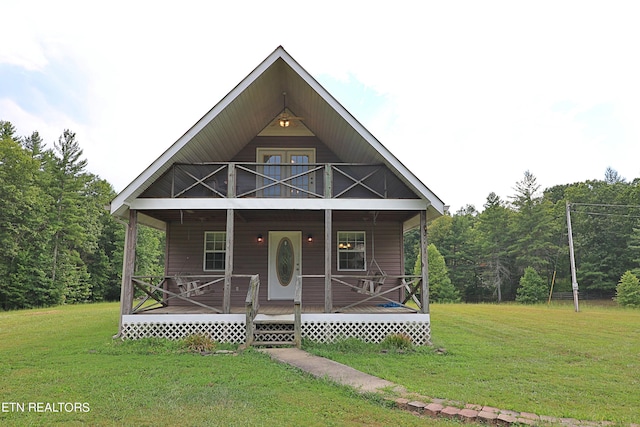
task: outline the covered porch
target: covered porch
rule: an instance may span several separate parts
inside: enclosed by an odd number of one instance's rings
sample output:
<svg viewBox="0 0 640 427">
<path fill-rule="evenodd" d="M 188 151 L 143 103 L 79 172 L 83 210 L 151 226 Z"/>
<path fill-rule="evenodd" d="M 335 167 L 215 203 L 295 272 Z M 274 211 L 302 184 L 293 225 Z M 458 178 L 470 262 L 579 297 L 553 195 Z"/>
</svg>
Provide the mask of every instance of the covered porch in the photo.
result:
<svg viewBox="0 0 640 427">
<path fill-rule="evenodd" d="M 399 276 L 390 281 L 394 284 L 376 286 L 377 277 L 365 277 L 352 275 L 332 277 L 332 281 L 351 290 L 357 297 L 355 302 L 333 305 L 332 312 L 327 312 L 325 305 L 315 303 L 303 304 L 302 293 L 304 279 L 325 279 L 321 276 L 299 276 L 295 281 L 295 294 L 292 301 L 274 301 L 260 305 L 260 276 L 235 275 L 234 279 L 249 279 L 246 298 L 243 305 L 231 305 L 225 313 L 223 307 L 198 301 L 195 297 L 214 291 L 213 286 L 224 283 L 224 277 L 196 276 L 180 278 L 182 285 L 178 293 L 167 290 L 168 283 L 176 277 L 162 277 L 157 284 L 152 283 L 152 278 L 133 277 L 136 289 L 143 291 L 145 295 L 135 302 L 130 314 L 122 316 L 121 334 L 123 338 L 134 339 L 148 337 L 178 339 L 194 334 L 204 334 L 217 341 L 250 345 L 254 343 L 265 345 L 290 344 L 300 346 L 302 339 L 326 342 L 355 337 L 370 342 L 380 342 L 389 335 L 399 333 L 409 335 L 417 346 L 430 343 L 430 315 L 421 311 L 421 300 L 419 296 L 421 281 L 419 276 Z M 188 305 L 171 305 L 167 303 L 172 299 L 181 299 L 191 303 Z"/>
<path fill-rule="evenodd" d="M 396 302 L 385 296 L 397 289 L 378 290 L 374 292 L 365 291 L 360 301 L 344 307 L 336 307 L 332 313 L 326 313 L 324 305 L 302 305 L 302 287 L 303 277 L 298 277 L 295 286 L 295 296 L 291 303 L 278 302 L 263 306 L 259 304 L 260 280 L 258 274 L 251 278 L 244 306 L 231 306 L 227 314 L 217 308 L 200 303 L 189 306 L 169 306 L 159 298 L 151 297 L 165 294 L 159 286 L 140 281 L 137 286 L 148 287 L 145 296 L 136 304 L 137 308 L 129 315 L 122 315 L 121 337 L 131 339 L 150 337 L 178 339 L 195 334 L 203 334 L 216 341 L 243 344 L 279 345 L 288 344 L 300 346 L 303 339 L 325 342 L 332 342 L 348 338 L 356 338 L 371 342 L 380 342 L 392 334 L 407 334 L 417 346 L 430 343 L 430 315 L 419 311 L 420 299 L 415 296 L 419 277 L 413 281 L 413 288 L 402 278 L 401 285 L 407 292 L 403 302 Z M 359 293 L 363 290 L 358 286 L 353 286 L 354 292 Z M 189 298 L 185 295 L 175 294 L 174 297 Z M 344 277 L 335 279 L 344 283 Z M 183 292 L 193 292 L 193 287 Z"/>
<path fill-rule="evenodd" d="M 302 339 L 333 341 L 341 338 L 356 337 L 378 343 L 390 334 L 403 333 L 411 336 L 415 344 L 427 344 L 430 339 L 427 271 L 426 264 L 419 276 L 403 275 L 402 231 L 408 219 L 417 217 L 422 231 L 421 252 L 426 253 L 426 210 L 381 211 L 341 210 L 219 210 L 147 210 L 140 212 L 130 208 L 125 249 L 120 336 L 134 339 L 149 336 L 180 338 L 193 333 L 202 333 L 224 342 L 252 343 L 256 323 L 291 324 L 290 332 L 296 334 L 292 342 L 299 344 Z M 141 217 L 148 221 L 150 217 L 166 224 L 167 240 L 167 257 L 164 277 L 134 276 L 136 228 Z M 359 271 L 340 271 L 341 230 L 360 230 L 361 257 Z M 275 250 L 278 240 L 291 242 L 296 247 L 284 274 L 279 269 Z M 208 272 L 207 237 L 211 230 L 221 230 L 214 233 L 220 238 L 216 262 L 222 269 Z M 291 278 L 281 282 L 281 273 Z"/>
</svg>

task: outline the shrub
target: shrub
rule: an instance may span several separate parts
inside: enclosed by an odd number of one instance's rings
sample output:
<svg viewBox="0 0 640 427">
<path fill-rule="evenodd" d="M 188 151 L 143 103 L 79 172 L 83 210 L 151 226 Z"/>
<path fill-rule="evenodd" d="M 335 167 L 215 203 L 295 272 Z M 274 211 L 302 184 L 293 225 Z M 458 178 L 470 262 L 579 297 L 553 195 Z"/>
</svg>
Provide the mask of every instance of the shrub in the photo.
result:
<svg viewBox="0 0 640 427">
<path fill-rule="evenodd" d="M 525 270 L 523 275 L 520 280 L 520 285 L 516 293 L 516 301 L 525 304 L 534 304 L 545 300 L 547 296 L 548 290 L 545 282 L 536 271 L 533 267 L 527 267 Z"/>
<path fill-rule="evenodd" d="M 617 303 L 623 306 L 640 307 L 640 280 L 630 271 L 626 271 L 622 276 L 616 288 L 616 295 L 615 299 Z"/>
<path fill-rule="evenodd" d="M 452 302 L 459 302 L 460 298 L 458 292 L 450 279 L 447 267 L 444 258 L 432 242 L 427 248 L 428 269 L 429 291 L 429 298 L 431 302 L 437 302 L 441 303 Z M 421 275 L 421 256 L 419 253 L 414 266 L 414 275 Z M 419 291 L 416 295 L 419 296 Z"/>
<path fill-rule="evenodd" d="M 194 334 L 188 336 L 182 340 L 183 342 L 183 346 L 187 351 L 194 352 L 198 353 L 209 352 L 213 351 L 216 347 L 216 342 L 212 340 L 209 336 L 202 334 Z"/>
<path fill-rule="evenodd" d="M 410 336 L 404 333 L 395 333 L 387 336 L 385 338 L 381 343 L 382 347 L 389 350 L 409 350 L 413 348 L 413 344 L 412 340 Z"/>
</svg>

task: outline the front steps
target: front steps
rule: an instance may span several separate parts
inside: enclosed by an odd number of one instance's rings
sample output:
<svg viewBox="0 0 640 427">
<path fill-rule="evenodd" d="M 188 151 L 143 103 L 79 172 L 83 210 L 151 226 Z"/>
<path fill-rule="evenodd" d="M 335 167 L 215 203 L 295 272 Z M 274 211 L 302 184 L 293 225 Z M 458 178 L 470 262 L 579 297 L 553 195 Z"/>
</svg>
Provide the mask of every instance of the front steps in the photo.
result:
<svg viewBox="0 0 640 427">
<path fill-rule="evenodd" d="M 290 346 L 295 346 L 295 336 L 294 315 L 272 315 L 258 314 L 254 320 L 253 342 L 251 344 L 252 346 L 267 347 Z"/>
</svg>

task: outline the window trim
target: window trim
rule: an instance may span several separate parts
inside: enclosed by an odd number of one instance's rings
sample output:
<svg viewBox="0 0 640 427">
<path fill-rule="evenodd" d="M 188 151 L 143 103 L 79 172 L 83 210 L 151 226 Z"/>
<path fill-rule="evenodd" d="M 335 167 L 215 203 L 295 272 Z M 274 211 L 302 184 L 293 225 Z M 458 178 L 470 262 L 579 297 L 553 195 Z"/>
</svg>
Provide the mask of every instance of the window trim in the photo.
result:
<svg viewBox="0 0 640 427">
<path fill-rule="evenodd" d="M 357 231 L 337 231 L 336 240 L 337 244 L 336 248 L 337 258 L 337 271 L 366 271 L 367 267 L 367 262 L 366 237 L 367 239 L 366 231 L 359 230 Z M 340 253 L 350 253 L 340 249 L 340 235 L 348 233 L 357 233 L 362 234 L 363 238 L 363 243 L 364 247 L 361 252 L 363 255 L 363 264 L 362 268 L 358 269 L 353 269 L 341 268 L 340 257 Z"/>
<path fill-rule="evenodd" d="M 225 271 L 225 266 L 221 269 L 207 269 L 207 254 L 214 253 L 221 253 L 225 255 L 225 261 L 226 259 L 226 231 L 204 231 L 203 248 L 203 271 Z M 225 242 L 225 246 L 224 250 L 207 250 L 207 235 L 212 234 L 214 235 L 219 234 L 223 236 L 223 242 Z M 216 241 L 214 237 L 214 242 Z"/>
</svg>

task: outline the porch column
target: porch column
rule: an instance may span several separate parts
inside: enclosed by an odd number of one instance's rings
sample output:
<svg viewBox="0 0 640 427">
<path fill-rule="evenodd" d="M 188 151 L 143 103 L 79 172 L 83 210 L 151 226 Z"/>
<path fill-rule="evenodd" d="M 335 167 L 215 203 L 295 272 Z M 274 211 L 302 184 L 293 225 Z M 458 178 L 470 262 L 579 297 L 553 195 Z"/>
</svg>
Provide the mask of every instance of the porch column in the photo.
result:
<svg viewBox="0 0 640 427">
<path fill-rule="evenodd" d="M 229 163 L 228 168 L 227 191 L 227 198 L 236 198 L 236 172 L 235 163 Z"/>
<path fill-rule="evenodd" d="M 425 210 L 420 212 L 420 236 L 421 270 L 421 289 L 420 293 L 421 313 L 429 313 L 429 290 L 428 267 L 428 261 L 427 248 L 428 244 L 427 239 L 427 212 Z"/>
<path fill-rule="evenodd" d="M 132 310 L 133 294 L 132 278 L 135 266 L 138 217 L 136 210 L 130 208 L 129 215 L 129 221 L 126 227 L 124 247 L 122 278 L 120 303 L 121 305 L 121 316 L 131 314 Z"/>
<path fill-rule="evenodd" d="M 325 255 L 324 259 L 325 291 L 325 313 L 332 313 L 332 266 L 331 259 L 332 237 L 332 211 L 328 209 L 325 212 Z"/>
<path fill-rule="evenodd" d="M 223 313 L 227 314 L 231 312 L 231 285 L 233 269 L 234 223 L 234 209 L 227 209 L 226 236 L 225 274 L 223 293 Z"/>
</svg>

